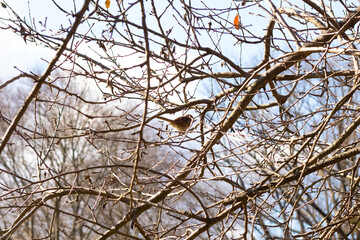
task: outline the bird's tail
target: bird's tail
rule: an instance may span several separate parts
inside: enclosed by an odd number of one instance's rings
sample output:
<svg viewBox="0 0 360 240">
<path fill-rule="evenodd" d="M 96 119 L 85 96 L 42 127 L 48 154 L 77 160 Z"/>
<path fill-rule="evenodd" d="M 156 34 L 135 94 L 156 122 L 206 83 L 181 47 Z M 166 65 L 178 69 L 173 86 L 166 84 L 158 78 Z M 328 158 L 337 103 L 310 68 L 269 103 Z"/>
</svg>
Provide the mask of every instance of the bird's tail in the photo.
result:
<svg viewBox="0 0 360 240">
<path fill-rule="evenodd" d="M 157 116 L 158 119 L 166 121 L 170 123 L 172 123 L 172 120 L 168 119 L 164 117 L 159 116 L 158 118 Z"/>
</svg>

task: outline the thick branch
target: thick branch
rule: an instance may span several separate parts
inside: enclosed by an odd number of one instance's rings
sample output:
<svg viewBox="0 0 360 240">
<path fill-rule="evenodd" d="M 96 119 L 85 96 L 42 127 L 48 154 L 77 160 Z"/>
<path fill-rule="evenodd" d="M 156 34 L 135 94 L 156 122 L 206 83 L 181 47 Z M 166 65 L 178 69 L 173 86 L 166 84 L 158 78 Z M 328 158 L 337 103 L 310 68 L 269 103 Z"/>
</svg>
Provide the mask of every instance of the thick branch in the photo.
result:
<svg viewBox="0 0 360 240">
<path fill-rule="evenodd" d="M 0 147 L 0 154 L 5 147 L 11 136 L 16 127 L 23 116 L 34 97 L 36 96 L 40 89 L 42 85 L 51 73 L 56 63 L 61 56 L 67 45 L 70 40 L 76 32 L 77 28 L 80 24 L 83 16 L 88 8 L 90 0 L 85 0 L 83 6 L 79 12 L 75 16 L 76 18 L 74 23 L 67 36 L 64 40 L 62 44 L 49 64 L 48 67 L 39 79 L 25 100 L 23 106 L 19 110 L 4 135 Z"/>
</svg>

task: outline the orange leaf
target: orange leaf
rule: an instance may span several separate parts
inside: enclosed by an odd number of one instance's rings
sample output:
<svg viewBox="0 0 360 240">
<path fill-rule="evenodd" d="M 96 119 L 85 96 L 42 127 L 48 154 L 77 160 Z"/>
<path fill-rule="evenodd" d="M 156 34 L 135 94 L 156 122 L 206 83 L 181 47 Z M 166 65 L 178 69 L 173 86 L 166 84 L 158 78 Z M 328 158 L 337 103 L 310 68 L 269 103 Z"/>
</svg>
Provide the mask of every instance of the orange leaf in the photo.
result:
<svg viewBox="0 0 360 240">
<path fill-rule="evenodd" d="M 110 6 L 110 0 L 106 0 L 105 3 L 106 8 L 109 8 Z"/>
<path fill-rule="evenodd" d="M 238 31 L 240 27 L 239 20 L 239 16 L 238 13 L 234 19 L 234 26 Z"/>
</svg>

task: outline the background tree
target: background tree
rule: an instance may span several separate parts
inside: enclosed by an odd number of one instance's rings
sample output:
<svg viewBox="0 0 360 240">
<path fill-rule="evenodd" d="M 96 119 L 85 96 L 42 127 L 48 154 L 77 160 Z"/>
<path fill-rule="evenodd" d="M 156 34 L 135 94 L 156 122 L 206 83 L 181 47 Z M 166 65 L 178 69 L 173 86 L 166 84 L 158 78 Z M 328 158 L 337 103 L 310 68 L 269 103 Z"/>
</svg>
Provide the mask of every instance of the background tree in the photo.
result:
<svg viewBox="0 0 360 240">
<path fill-rule="evenodd" d="M 359 239 L 359 154 L 358 127 L 360 120 L 358 101 L 359 97 L 358 26 L 360 10 L 356 1 L 220 1 L 208 2 L 154 0 L 146 1 L 75 1 L 71 4 L 53 1 L 40 6 L 30 0 L 26 13 L 16 8 L 16 4 L 1 0 L 1 8 L 7 17 L 1 18 L 1 30 L 13 32 L 23 39 L 28 47 L 40 46 L 50 51 L 51 58 L 42 60 L 43 72 L 39 74 L 15 66 L 19 74 L 1 82 L 1 164 L 1 235 L 3 239 L 27 237 L 32 238 L 73 239 L 235 239 L 259 238 L 276 239 Z M 180 134 L 157 117 L 176 118 L 190 113 L 195 118 L 192 127 Z M 261 49 L 263 57 L 256 57 Z"/>
</svg>

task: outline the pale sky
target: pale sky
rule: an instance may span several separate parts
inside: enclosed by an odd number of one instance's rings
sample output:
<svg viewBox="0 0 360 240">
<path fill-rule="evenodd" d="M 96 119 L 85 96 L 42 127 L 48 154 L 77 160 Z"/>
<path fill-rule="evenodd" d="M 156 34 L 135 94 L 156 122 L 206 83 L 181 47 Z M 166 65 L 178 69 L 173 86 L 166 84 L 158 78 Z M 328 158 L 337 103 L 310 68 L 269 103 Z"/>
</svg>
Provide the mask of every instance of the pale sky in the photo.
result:
<svg viewBox="0 0 360 240">
<path fill-rule="evenodd" d="M 5 81 L 14 76 L 19 72 L 13 68 L 16 66 L 23 71 L 36 71 L 38 74 L 42 72 L 47 65 L 39 59 L 44 58 L 49 60 L 54 56 L 53 52 L 41 46 L 37 46 L 29 42 L 26 45 L 24 41 L 21 37 L 15 35 L 10 31 L 0 30 L 0 50 L 2 58 L 0 58 L 0 83 Z M 69 23 L 66 15 L 56 9 L 52 1 L 34 0 L 5 0 L 16 11 L 24 16 L 35 18 L 36 24 L 39 20 L 44 22 L 47 16 L 47 26 L 57 30 L 60 23 L 67 27 Z M 245 44 L 242 50 L 242 64 L 249 66 L 252 65 L 262 58 L 262 45 L 253 46 L 247 47 Z M 264 26 L 259 28 L 261 36 L 264 32 L 268 18 L 263 11 L 264 18 L 248 13 L 248 9 L 243 9 L 238 11 L 243 14 L 242 19 L 244 26 L 259 24 L 259 21 L 264 21 Z M 234 45 L 234 41 L 221 47 L 225 54 L 232 59 L 236 59 L 240 52 L 240 45 Z M 68 9 L 74 9 L 73 1 L 61 1 L 61 7 Z M 0 8 L 0 17 L 6 18 L 9 9 Z M 74 0 L 77 4 L 77 12 L 84 0 Z M 111 3 L 109 11 L 116 7 L 114 0 Z M 98 4 L 104 4 L 105 0 L 101 0 Z M 229 16 L 229 20 L 235 17 L 235 11 L 233 16 Z M 206 4 L 214 4 L 214 2 L 210 1 Z M 344 15 L 340 13 L 335 14 L 339 16 Z M 30 15 L 28 10 L 29 6 L 31 10 Z M 215 4 L 221 4 L 219 2 Z"/>
<path fill-rule="evenodd" d="M 12 32 L 8 30 L 0 30 L 0 50 L 2 57 L 0 60 L 0 84 L 19 73 L 14 67 L 15 66 L 24 71 L 34 71 L 38 74 L 42 73 L 47 64 L 40 60 L 43 58 L 49 60 L 53 57 L 54 52 L 41 46 L 37 46 L 30 42 L 25 43 L 23 39 Z M 69 26 L 69 21 L 63 13 L 56 9 L 52 1 L 28 0 L 14 0 L 10 1 L 6 1 L 21 17 L 26 16 L 28 20 L 30 16 L 35 19 L 36 24 L 40 21 L 45 22 L 47 16 L 47 26 L 55 30 L 59 29 L 58 25 L 62 24 L 65 26 Z M 236 57 L 240 53 L 239 45 L 234 46 L 234 42 L 232 42 L 222 47 L 226 55 L 232 55 Z M 249 52 L 249 54 L 244 54 L 246 57 L 243 62 L 248 62 L 252 55 L 258 56 L 261 58 L 262 54 L 261 50 L 257 48 L 245 48 L 242 53 Z M 9 9 L 0 8 L 0 16 L 6 18 Z M 73 9 L 73 1 L 63 1 L 61 7 L 68 3 L 68 9 Z M 82 4 L 83 0 L 76 0 L 78 11 Z M 109 10 L 111 11 L 111 7 L 116 7 L 113 0 L 113 5 L 111 5 Z M 30 14 L 27 8 L 31 9 Z"/>
<path fill-rule="evenodd" d="M 18 74 L 20 72 L 14 68 L 15 66 L 24 71 L 43 71 L 46 65 L 41 63 L 38 59 L 44 58 L 49 59 L 51 56 L 51 51 L 42 47 L 29 42 L 26 44 L 22 38 L 16 35 L 10 30 L 4 30 L 0 29 L 0 52 L 2 57 L 0 59 L 0 83 L 1 83 Z M 9 2 L 16 10 L 23 14 L 27 9 L 27 1 L 21 0 L 14 0 Z M 6 18 L 8 13 L 8 9 L 0 8 L 0 16 Z M 0 25 L 2 27 L 4 25 Z"/>
</svg>

